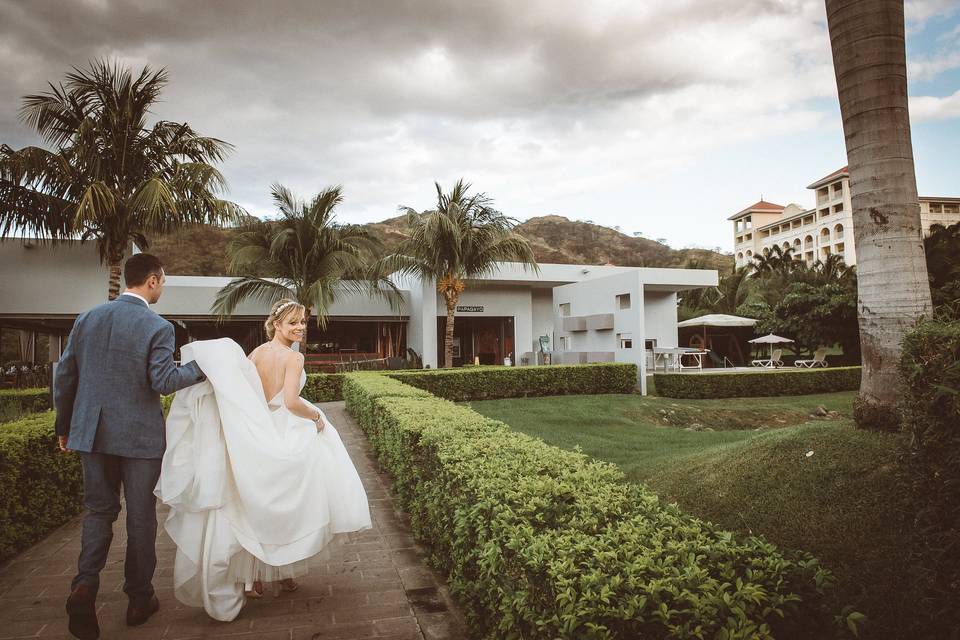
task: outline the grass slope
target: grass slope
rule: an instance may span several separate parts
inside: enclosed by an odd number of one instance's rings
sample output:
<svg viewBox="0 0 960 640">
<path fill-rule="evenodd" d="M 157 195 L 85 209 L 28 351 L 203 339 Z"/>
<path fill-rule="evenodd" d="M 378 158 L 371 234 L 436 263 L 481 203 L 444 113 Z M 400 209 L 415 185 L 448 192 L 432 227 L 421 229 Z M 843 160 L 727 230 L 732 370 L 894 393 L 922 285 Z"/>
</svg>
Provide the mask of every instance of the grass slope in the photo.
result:
<svg viewBox="0 0 960 640">
<path fill-rule="evenodd" d="M 897 462 L 898 436 L 855 430 L 850 419 L 853 392 L 808 396 L 722 400 L 679 400 L 647 396 L 576 396 L 471 402 L 473 409 L 562 448 L 581 447 L 586 454 L 618 464 L 633 481 L 643 483 L 687 511 L 727 529 L 761 535 L 778 544 L 813 552 L 838 576 L 837 602 L 854 605 L 870 617 L 863 637 L 898 638 L 898 620 L 909 615 L 911 594 L 902 592 L 911 504 L 903 467 Z M 838 415 L 819 419 L 809 416 L 819 404 Z M 694 423 L 715 429 L 711 432 L 684 430 Z"/>
</svg>

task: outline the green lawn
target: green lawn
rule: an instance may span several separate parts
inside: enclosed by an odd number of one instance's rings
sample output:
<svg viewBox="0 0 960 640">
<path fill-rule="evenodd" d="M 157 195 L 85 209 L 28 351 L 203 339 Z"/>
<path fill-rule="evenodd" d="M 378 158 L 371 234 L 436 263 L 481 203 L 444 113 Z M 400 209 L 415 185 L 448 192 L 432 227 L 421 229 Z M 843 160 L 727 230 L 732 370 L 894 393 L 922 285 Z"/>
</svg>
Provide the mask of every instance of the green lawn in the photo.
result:
<svg viewBox="0 0 960 640">
<path fill-rule="evenodd" d="M 677 503 L 685 510 L 729 530 L 763 536 L 779 545 L 811 551 L 838 576 L 837 605 L 851 604 L 872 618 L 864 630 L 866 638 L 897 638 L 903 635 L 900 624 L 909 617 L 912 594 L 903 591 L 911 503 L 908 482 L 898 456 L 900 436 L 867 432 L 854 428 L 851 416 L 854 391 L 806 396 L 712 400 L 681 400 L 654 396 L 624 395 L 572 396 L 481 401 L 469 403 L 476 411 L 565 449 L 580 447 L 589 455 L 618 464 L 630 480 L 648 485 L 666 500 Z M 837 414 L 817 418 L 811 415 L 818 405 Z M 714 431 L 687 430 L 693 425 Z"/>
<path fill-rule="evenodd" d="M 644 481 L 659 466 L 689 455 L 755 438 L 765 431 L 808 422 L 837 423 L 850 417 L 854 392 L 772 398 L 710 400 L 687 400 L 635 395 L 566 396 L 478 401 L 469 404 L 483 415 L 503 421 L 515 429 L 540 438 L 551 444 L 570 449 L 579 444 L 588 455 L 616 463 L 622 467 L 631 480 Z M 841 415 L 825 419 L 809 416 L 819 405 Z M 715 431 L 687 431 L 693 424 Z"/>
</svg>

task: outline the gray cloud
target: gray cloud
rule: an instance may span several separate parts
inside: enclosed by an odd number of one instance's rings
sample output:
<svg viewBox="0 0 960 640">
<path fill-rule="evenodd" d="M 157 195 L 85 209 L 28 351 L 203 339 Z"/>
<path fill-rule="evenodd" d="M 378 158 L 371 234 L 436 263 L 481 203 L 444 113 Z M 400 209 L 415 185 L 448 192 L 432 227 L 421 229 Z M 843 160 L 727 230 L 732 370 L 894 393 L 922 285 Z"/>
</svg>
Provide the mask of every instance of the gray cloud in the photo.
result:
<svg viewBox="0 0 960 640">
<path fill-rule="evenodd" d="M 127 0 L 0 0 L 0 140 L 16 146 L 35 141 L 17 119 L 20 97 L 61 79 L 70 66 L 107 56 L 137 67 L 145 63 L 169 68 L 171 81 L 156 116 L 190 123 L 203 133 L 226 139 L 238 148 L 224 167 L 235 200 L 261 214 L 269 211 L 268 184 L 278 180 L 307 195 L 329 184 L 344 183 L 348 195 L 340 217 L 357 221 L 393 216 L 398 205 L 428 206 L 433 179 L 447 182 L 463 175 L 492 194 L 508 213 L 521 218 L 553 212 L 604 221 L 603 215 L 583 210 L 596 192 L 611 225 L 636 214 L 634 198 L 653 191 L 664 167 L 679 167 L 708 150 L 768 135 L 820 127 L 823 116 L 808 103 L 834 92 L 821 3 L 816 0 L 686 0 L 668 3 L 620 2 L 388 0 L 363 2 L 300 0 Z M 622 203 L 609 202 L 610 191 L 625 194 Z"/>
</svg>

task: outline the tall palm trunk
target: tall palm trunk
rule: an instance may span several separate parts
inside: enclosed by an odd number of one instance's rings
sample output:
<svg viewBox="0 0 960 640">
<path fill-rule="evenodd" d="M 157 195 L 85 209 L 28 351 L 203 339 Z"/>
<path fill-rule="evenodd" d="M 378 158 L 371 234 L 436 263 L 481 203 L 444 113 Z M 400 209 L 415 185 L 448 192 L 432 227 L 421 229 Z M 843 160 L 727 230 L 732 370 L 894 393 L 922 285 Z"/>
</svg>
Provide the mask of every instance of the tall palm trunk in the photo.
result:
<svg viewBox="0 0 960 640">
<path fill-rule="evenodd" d="M 111 256 L 108 263 L 109 269 L 108 292 L 108 300 L 114 300 L 119 296 L 120 292 L 121 267 L 122 257 Z"/>
<path fill-rule="evenodd" d="M 858 313 L 863 366 L 863 377 L 854 415 L 859 426 L 867 428 L 893 428 L 896 424 L 897 379 L 896 370 L 903 336 L 922 315 L 931 313 L 931 300 L 923 249 L 908 113 L 903 0 L 825 0 L 849 166 L 855 248 L 858 262 Z"/>
<path fill-rule="evenodd" d="M 444 365 L 447 369 L 453 367 L 454 317 L 459 295 L 455 292 L 451 291 L 444 292 L 445 298 L 447 315 L 446 320 L 444 344 Z"/>
</svg>

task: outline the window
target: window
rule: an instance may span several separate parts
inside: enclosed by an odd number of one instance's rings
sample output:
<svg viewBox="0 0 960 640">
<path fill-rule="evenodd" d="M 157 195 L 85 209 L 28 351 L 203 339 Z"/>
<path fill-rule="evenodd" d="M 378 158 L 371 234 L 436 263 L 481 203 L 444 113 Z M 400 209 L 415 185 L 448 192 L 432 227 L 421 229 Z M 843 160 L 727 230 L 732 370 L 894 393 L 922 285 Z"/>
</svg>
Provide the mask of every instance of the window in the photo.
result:
<svg viewBox="0 0 960 640">
<path fill-rule="evenodd" d="M 645 347 L 643 347 L 647 350 L 653 350 L 656 346 L 656 339 L 646 339 L 644 342 Z"/>
<path fill-rule="evenodd" d="M 931 213 L 941 213 L 941 204 L 932 203 L 929 205 L 929 209 Z"/>
<path fill-rule="evenodd" d="M 632 342 L 632 333 L 618 333 L 617 336 L 619 347 L 619 349 L 633 349 Z"/>
<path fill-rule="evenodd" d="M 559 305 L 560 311 L 560 315 L 565 317 L 570 315 L 570 303 L 562 303 Z"/>
<path fill-rule="evenodd" d="M 567 336 L 561 336 L 559 343 L 559 348 L 562 352 L 568 350 L 571 346 L 571 337 Z"/>
<path fill-rule="evenodd" d="M 626 310 L 631 308 L 630 294 L 628 293 L 616 295 L 617 308 L 621 310 Z"/>
</svg>

